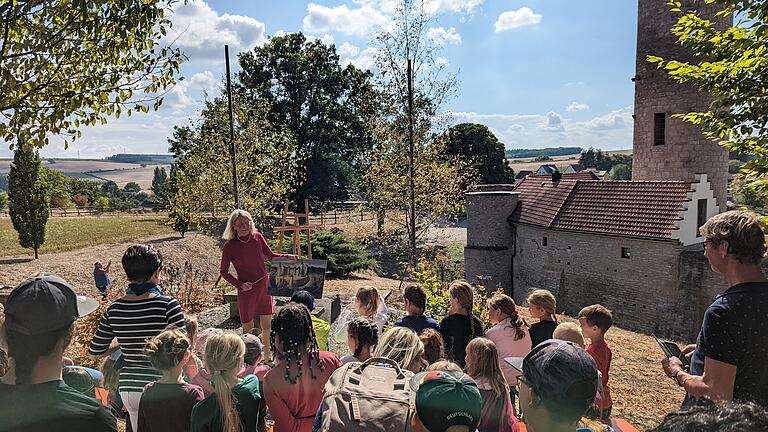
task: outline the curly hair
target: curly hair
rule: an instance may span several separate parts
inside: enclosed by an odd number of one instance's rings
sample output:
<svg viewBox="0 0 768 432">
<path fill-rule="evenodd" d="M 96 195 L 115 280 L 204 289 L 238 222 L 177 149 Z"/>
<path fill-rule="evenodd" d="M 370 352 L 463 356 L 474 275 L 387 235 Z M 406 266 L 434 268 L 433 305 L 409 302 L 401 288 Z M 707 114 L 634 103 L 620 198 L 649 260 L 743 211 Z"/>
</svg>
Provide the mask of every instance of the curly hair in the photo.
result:
<svg viewBox="0 0 768 432">
<path fill-rule="evenodd" d="M 768 430 L 768 411 L 763 407 L 751 402 L 714 402 L 707 398 L 701 398 L 692 406 L 673 413 L 667 414 L 659 426 L 648 432 L 716 432 L 720 431 L 739 432 L 763 431 Z"/>
<path fill-rule="evenodd" d="M 368 346 L 372 353 L 379 341 L 377 325 L 369 318 L 365 317 L 358 317 L 349 322 L 348 327 L 348 335 L 357 341 L 356 351 L 352 354 L 355 358 L 359 358 L 364 347 Z"/>
<path fill-rule="evenodd" d="M 273 353 L 277 353 L 278 359 L 286 362 L 285 378 L 288 383 L 295 384 L 297 379 L 302 376 L 302 356 L 307 352 L 309 356 L 308 365 L 312 379 L 317 379 L 311 367 L 313 362 L 323 371 L 324 367 L 320 360 L 320 350 L 312 324 L 310 312 L 304 304 L 288 303 L 275 314 L 272 320 L 272 327 L 270 335 L 270 345 Z M 290 372 L 292 363 L 296 363 L 297 373 L 293 378 Z M 280 349 L 278 349 L 276 338 L 279 338 Z"/>
<path fill-rule="evenodd" d="M 718 246 L 724 241 L 728 241 L 728 253 L 737 258 L 739 262 L 759 265 L 766 253 L 765 236 L 758 216 L 752 212 L 734 210 L 718 214 L 709 219 L 699 230 L 705 241 L 711 242 L 714 246 Z"/>
<path fill-rule="evenodd" d="M 185 333 L 177 329 L 163 331 L 158 335 L 148 340 L 145 346 L 144 352 L 155 369 L 162 370 L 167 370 L 177 366 L 184 359 L 185 355 L 191 348 L 191 344 L 189 339 Z"/>
<path fill-rule="evenodd" d="M 432 364 L 438 361 L 444 357 L 445 347 L 444 340 L 440 332 L 433 328 L 427 328 L 422 331 L 419 337 L 424 346 L 425 354 L 425 359 L 427 363 Z"/>
</svg>

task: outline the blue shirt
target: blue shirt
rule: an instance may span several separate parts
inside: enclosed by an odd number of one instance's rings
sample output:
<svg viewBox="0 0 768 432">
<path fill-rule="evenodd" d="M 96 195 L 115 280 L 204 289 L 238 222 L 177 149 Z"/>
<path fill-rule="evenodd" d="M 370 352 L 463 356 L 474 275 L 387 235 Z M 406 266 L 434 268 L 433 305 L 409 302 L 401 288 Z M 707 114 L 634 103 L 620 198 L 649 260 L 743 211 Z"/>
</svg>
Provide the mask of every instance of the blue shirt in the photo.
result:
<svg viewBox="0 0 768 432">
<path fill-rule="evenodd" d="M 110 284 L 108 273 L 100 269 L 94 269 L 93 273 L 96 286 L 99 287 L 108 287 Z"/>
<path fill-rule="evenodd" d="M 440 329 L 439 323 L 434 319 L 422 315 L 418 316 L 414 315 L 407 315 L 402 318 L 395 323 L 395 326 L 398 326 L 410 328 L 419 334 L 426 328 L 433 328 L 439 331 Z"/>
<path fill-rule="evenodd" d="M 697 339 L 697 346 L 691 361 L 690 374 L 703 376 L 705 356 L 737 367 L 733 393 L 734 400 L 752 401 L 764 406 L 768 406 L 768 321 L 768 283 L 755 282 L 734 285 L 716 297 L 713 303 L 706 310 L 700 332 Z M 683 406 L 692 403 L 693 399 L 687 394 Z"/>
</svg>

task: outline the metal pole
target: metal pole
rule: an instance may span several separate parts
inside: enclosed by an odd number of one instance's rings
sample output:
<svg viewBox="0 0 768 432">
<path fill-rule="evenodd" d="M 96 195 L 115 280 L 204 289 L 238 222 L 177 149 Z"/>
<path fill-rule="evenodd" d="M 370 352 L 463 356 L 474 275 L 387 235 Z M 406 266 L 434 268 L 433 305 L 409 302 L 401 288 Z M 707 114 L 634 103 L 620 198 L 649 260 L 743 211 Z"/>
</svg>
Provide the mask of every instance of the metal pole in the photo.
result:
<svg viewBox="0 0 768 432">
<path fill-rule="evenodd" d="M 233 185 L 234 190 L 235 206 L 237 209 L 241 208 L 241 204 L 239 194 L 237 167 L 237 159 L 235 142 L 234 137 L 234 125 L 233 110 L 232 97 L 230 73 L 229 52 L 228 45 L 225 45 L 226 77 L 227 75 L 227 92 L 228 100 L 229 122 L 230 148 L 232 163 Z"/>
<path fill-rule="evenodd" d="M 410 242 L 411 256 L 410 260 L 412 266 L 415 266 L 416 254 L 416 235 L 415 212 L 415 184 L 414 177 L 415 173 L 414 164 L 414 134 L 413 101 L 413 72 L 411 59 L 407 59 L 407 66 L 408 94 L 408 121 L 409 143 L 409 163 L 408 167 L 409 187 L 409 195 L 410 199 L 409 206 L 410 228 Z"/>
</svg>

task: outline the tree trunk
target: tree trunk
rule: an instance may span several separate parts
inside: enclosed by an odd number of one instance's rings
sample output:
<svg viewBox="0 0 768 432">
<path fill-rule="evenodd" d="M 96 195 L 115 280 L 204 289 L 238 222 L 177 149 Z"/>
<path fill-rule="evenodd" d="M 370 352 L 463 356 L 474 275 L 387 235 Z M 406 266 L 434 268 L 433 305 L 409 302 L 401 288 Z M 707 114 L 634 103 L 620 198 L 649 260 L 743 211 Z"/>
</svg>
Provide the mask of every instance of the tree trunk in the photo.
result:
<svg viewBox="0 0 768 432">
<path fill-rule="evenodd" d="M 34 257 L 36 261 L 39 257 L 38 254 L 38 247 L 36 244 L 34 247 L 34 253 L 35 257 Z"/>
</svg>

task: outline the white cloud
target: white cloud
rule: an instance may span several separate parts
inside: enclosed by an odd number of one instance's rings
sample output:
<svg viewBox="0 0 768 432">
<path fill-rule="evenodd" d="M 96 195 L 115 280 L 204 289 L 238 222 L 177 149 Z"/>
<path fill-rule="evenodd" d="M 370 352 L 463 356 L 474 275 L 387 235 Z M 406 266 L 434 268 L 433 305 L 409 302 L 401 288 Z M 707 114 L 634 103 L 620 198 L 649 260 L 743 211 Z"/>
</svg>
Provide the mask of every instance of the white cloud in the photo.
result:
<svg viewBox="0 0 768 432">
<path fill-rule="evenodd" d="M 542 19 L 543 16 L 534 12 L 529 7 L 521 7 L 520 9 L 507 11 L 500 14 L 495 24 L 495 32 L 501 32 L 539 23 Z"/>
<path fill-rule="evenodd" d="M 369 5 L 364 5 L 356 9 L 350 9 L 345 5 L 341 5 L 333 7 L 328 7 L 320 5 L 311 2 L 307 7 L 308 14 L 303 18 L 303 27 L 305 31 L 313 33 L 340 32 L 348 35 L 359 36 L 365 36 L 370 34 L 380 26 L 382 26 L 389 22 L 389 18 Z"/>
<path fill-rule="evenodd" d="M 449 60 L 447 58 L 440 56 L 435 59 L 435 66 L 439 67 L 441 66 L 445 66 L 449 64 Z"/>
<path fill-rule="evenodd" d="M 587 110 L 591 107 L 587 104 L 574 101 L 566 107 L 566 111 L 570 112 L 574 112 L 582 110 Z"/>
<path fill-rule="evenodd" d="M 352 59 L 351 58 L 351 63 L 360 69 L 365 70 L 370 70 L 374 69 L 375 65 L 376 56 L 378 55 L 378 50 L 372 47 L 368 47 L 361 51 L 359 55 Z"/>
<path fill-rule="evenodd" d="M 545 131 L 552 132 L 563 132 L 565 129 L 563 119 L 558 113 L 552 112 L 551 111 L 546 114 L 546 118 L 545 122 L 541 125 L 541 129 Z"/>
<path fill-rule="evenodd" d="M 576 81 L 574 82 L 568 82 L 564 84 L 564 87 L 569 87 L 567 88 L 574 87 L 581 87 L 586 85 L 587 84 L 583 81 Z"/>
<path fill-rule="evenodd" d="M 344 42 L 341 46 L 337 46 L 337 52 L 342 60 L 346 59 L 350 59 L 357 56 L 360 51 L 359 47 L 348 42 Z"/>
<path fill-rule="evenodd" d="M 427 13 L 434 14 L 443 12 L 454 13 L 460 13 L 473 14 L 476 8 L 483 4 L 484 0 L 427 0 L 425 6 Z"/>
<path fill-rule="evenodd" d="M 602 130 L 625 129 L 633 126 L 632 112 L 633 108 L 629 106 L 621 109 L 612 111 L 609 113 L 602 116 L 595 117 L 584 124 L 587 129 L 599 131 Z"/>
<path fill-rule="evenodd" d="M 183 50 L 192 61 L 200 59 L 224 61 L 223 45 L 228 44 L 233 54 L 251 49 L 264 41 L 265 24 L 251 17 L 239 15 L 224 14 L 220 15 L 203 0 L 191 0 L 187 3 L 177 6 L 171 19 L 174 27 L 168 31 L 167 40 L 170 42 L 175 40 L 175 45 Z"/>
<path fill-rule="evenodd" d="M 454 44 L 459 45 L 462 41 L 461 35 L 458 33 L 454 27 L 447 29 L 440 27 L 428 29 L 427 34 L 428 39 L 432 41 L 436 45 L 441 46 L 447 44 Z"/>
<path fill-rule="evenodd" d="M 178 81 L 177 83 L 164 98 L 163 105 L 171 108 L 176 115 L 183 115 L 185 109 L 202 100 L 202 92 L 211 92 L 216 89 L 217 82 L 212 72 L 207 70 L 196 74 L 186 80 Z M 190 95 L 192 92 L 201 96 L 200 98 L 196 98 Z"/>
</svg>

